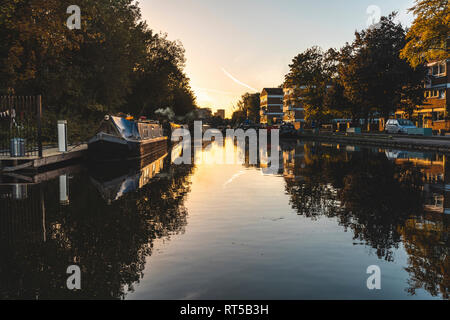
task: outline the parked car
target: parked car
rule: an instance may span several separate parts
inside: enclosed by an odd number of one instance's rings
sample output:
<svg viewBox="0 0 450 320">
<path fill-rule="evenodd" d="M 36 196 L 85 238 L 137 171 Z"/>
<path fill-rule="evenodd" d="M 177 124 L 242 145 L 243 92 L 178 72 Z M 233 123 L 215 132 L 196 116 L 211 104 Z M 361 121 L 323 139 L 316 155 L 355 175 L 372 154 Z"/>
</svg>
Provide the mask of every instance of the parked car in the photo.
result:
<svg viewBox="0 0 450 320">
<path fill-rule="evenodd" d="M 407 133 L 409 128 L 417 128 L 410 120 L 404 119 L 389 119 L 386 124 L 385 129 L 386 133 Z"/>
</svg>

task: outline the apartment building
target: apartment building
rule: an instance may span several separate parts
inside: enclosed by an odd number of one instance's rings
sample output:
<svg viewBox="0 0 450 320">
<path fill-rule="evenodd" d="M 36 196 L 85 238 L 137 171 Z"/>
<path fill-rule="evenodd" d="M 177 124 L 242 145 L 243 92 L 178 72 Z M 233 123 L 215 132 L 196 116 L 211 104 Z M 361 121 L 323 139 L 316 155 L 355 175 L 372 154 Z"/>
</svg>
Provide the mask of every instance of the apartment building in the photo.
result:
<svg viewBox="0 0 450 320">
<path fill-rule="evenodd" d="M 272 124 L 281 123 L 283 119 L 283 100 L 284 94 L 282 88 L 264 88 L 260 96 L 260 124 Z"/>
<path fill-rule="evenodd" d="M 305 127 L 305 112 L 303 104 L 301 95 L 302 91 L 302 87 L 286 87 L 286 85 L 283 89 L 284 94 L 283 105 L 283 114 L 284 112 L 283 121 L 285 122 L 293 124 L 297 130 Z"/>
<path fill-rule="evenodd" d="M 448 98 L 450 91 L 450 78 L 448 70 L 450 63 L 450 58 L 445 61 L 441 61 L 428 64 L 428 75 L 425 81 L 424 92 L 425 99 L 422 105 L 419 105 L 413 112 L 411 120 L 415 121 L 418 126 L 427 128 L 431 128 L 434 130 L 441 130 L 450 131 L 450 122 L 449 118 L 450 102 Z M 399 110 L 395 113 L 397 117 L 406 117 L 405 111 Z"/>
</svg>

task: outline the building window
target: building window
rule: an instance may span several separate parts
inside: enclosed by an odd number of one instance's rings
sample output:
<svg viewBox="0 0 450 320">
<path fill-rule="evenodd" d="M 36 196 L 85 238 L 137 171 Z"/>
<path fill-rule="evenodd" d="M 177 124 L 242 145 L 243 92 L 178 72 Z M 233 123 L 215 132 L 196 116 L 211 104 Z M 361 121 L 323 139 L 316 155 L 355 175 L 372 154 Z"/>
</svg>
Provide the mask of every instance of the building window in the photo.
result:
<svg viewBox="0 0 450 320">
<path fill-rule="evenodd" d="M 441 76 L 445 76 L 446 72 L 446 64 L 445 62 L 443 63 L 433 65 L 430 69 L 430 73 L 434 76 L 440 77 Z"/>
<path fill-rule="evenodd" d="M 434 90 L 429 90 L 424 93 L 425 98 L 436 98 L 443 99 L 446 97 L 446 93 L 445 89 L 436 89 Z"/>
</svg>

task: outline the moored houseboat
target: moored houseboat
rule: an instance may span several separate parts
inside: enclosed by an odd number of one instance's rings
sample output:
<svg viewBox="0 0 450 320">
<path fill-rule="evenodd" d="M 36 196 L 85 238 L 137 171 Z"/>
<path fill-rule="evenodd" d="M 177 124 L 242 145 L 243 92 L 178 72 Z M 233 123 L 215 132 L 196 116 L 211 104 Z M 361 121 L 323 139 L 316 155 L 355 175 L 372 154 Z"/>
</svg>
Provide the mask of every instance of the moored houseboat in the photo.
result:
<svg viewBox="0 0 450 320">
<path fill-rule="evenodd" d="M 154 155 L 162 150 L 167 148 L 167 136 L 164 136 L 162 127 L 158 122 L 144 119 L 135 120 L 131 117 L 106 115 L 102 122 L 97 134 L 88 142 L 88 152 L 90 160 L 103 162 L 106 161 L 114 161 L 135 160 Z"/>
</svg>

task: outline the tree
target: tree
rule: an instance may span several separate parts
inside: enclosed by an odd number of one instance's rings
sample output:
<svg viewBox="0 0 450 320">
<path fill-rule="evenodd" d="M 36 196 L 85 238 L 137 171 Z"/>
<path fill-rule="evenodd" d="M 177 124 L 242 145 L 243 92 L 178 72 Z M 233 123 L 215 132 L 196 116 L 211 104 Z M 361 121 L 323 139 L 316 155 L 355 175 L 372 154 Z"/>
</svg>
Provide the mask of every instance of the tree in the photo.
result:
<svg viewBox="0 0 450 320">
<path fill-rule="evenodd" d="M 244 119 L 248 119 L 254 123 L 259 123 L 260 121 L 260 94 L 258 93 L 246 93 L 241 96 L 241 98 L 237 104 L 238 110 L 241 110 L 244 116 Z"/>
<path fill-rule="evenodd" d="M 412 25 L 407 34 L 407 43 L 401 51 L 401 57 L 407 60 L 414 68 L 427 62 L 444 60 L 450 58 L 449 50 L 450 20 L 450 8 L 448 0 L 416 0 L 415 6 L 410 9 L 416 17 Z"/>
<path fill-rule="evenodd" d="M 354 120 L 359 119 L 359 114 L 360 110 L 359 106 L 354 103 L 349 99 L 345 95 L 345 89 L 340 83 L 338 79 L 334 79 L 329 90 L 327 92 L 324 102 L 325 107 L 331 111 L 333 115 L 339 118 L 349 118 Z"/>
<path fill-rule="evenodd" d="M 78 0 L 77 5 L 82 9 L 81 30 L 71 30 L 65 25 L 69 15 L 65 12 L 72 2 L 68 0 L 14 0 L 0 3 L 0 94 L 32 95 L 43 94 L 44 115 L 50 126 L 55 117 L 78 118 L 83 121 L 71 121 L 71 132 L 80 132 L 87 138 L 91 133 L 87 128 L 95 129 L 94 123 L 103 117 L 105 113 L 114 113 L 119 111 L 136 115 L 154 116 L 154 111 L 160 108 L 171 108 L 177 116 L 183 116 L 195 109 L 195 97 L 189 85 L 189 79 L 184 72 L 185 62 L 184 49 L 178 41 L 169 41 L 165 34 L 155 34 L 142 19 L 140 9 L 134 0 Z M 86 128 L 74 128 L 81 123 L 85 124 Z"/>
<path fill-rule="evenodd" d="M 151 115 L 156 110 L 160 108 L 170 108 L 178 116 L 185 115 L 196 107 L 195 98 L 189 84 L 189 80 L 183 71 L 185 63 L 185 59 L 184 55 L 185 51 L 181 43 L 169 41 L 166 34 L 154 34 L 150 31 L 147 31 L 147 49 L 142 60 L 135 69 L 135 71 L 132 76 L 132 89 L 128 98 L 128 109 L 137 115 Z"/>
<path fill-rule="evenodd" d="M 406 32 L 402 26 L 393 21 L 397 14 L 393 13 L 386 17 L 382 17 L 378 27 L 368 29 L 355 33 L 355 39 L 352 44 L 344 47 L 341 51 L 338 72 L 339 82 L 344 89 L 344 96 L 355 106 L 360 109 L 352 112 L 362 120 L 378 114 L 385 118 L 389 117 L 390 113 L 395 112 L 402 103 L 419 104 L 423 101 L 423 93 L 420 89 L 426 76 L 426 69 L 421 66 L 414 68 L 410 67 L 406 61 L 401 59 L 399 55 L 406 42 Z"/>
<path fill-rule="evenodd" d="M 285 76 L 285 86 L 296 88 L 296 92 L 297 98 L 301 98 L 303 102 L 307 119 L 322 122 L 330 117 L 330 112 L 325 105 L 325 97 L 331 81 L 331 78 L 335 70 L 335 66 L 331 58 L 334 54 L 333 50 L 323 52 L 321 48 L 316 46 L 306 50 L 306 51 L 297 55 L 289 66 L 291 71 Z"/>
<path fill-rule="evenodd" d="M 231 123 L 235 126 L 239 125 L 241 123 L 245 120 L 246 120 L 246 116 L 244 113 L 244 111 L 237 109 L 239 110 L 234 111 L 231 118 Z"/>
</svg>

